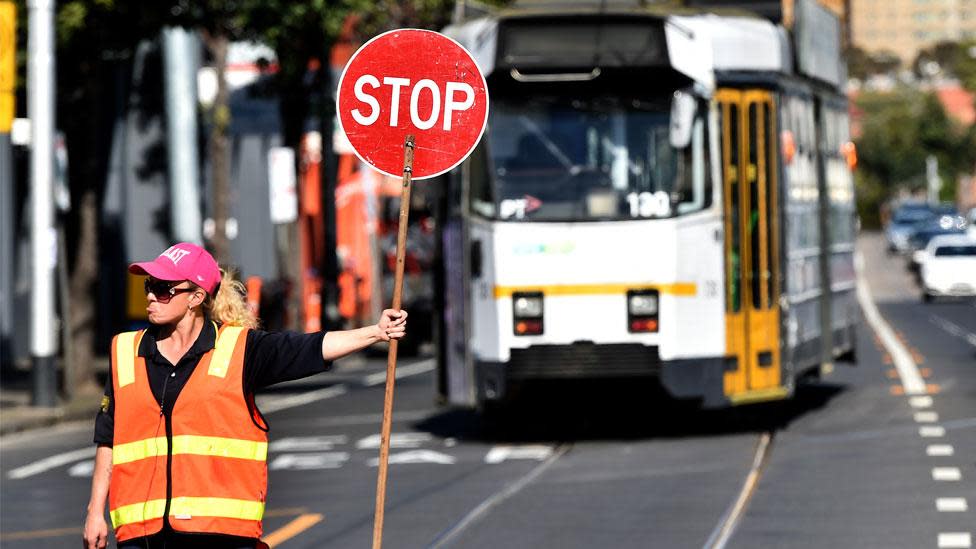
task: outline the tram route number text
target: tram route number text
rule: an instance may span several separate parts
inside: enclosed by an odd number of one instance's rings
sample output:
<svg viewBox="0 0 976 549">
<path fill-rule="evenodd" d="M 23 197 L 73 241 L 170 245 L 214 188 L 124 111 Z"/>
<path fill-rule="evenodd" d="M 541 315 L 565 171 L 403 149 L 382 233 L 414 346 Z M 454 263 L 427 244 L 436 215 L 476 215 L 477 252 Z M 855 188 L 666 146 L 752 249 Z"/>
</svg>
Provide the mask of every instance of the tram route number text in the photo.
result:
<svg viewBox="0 0 976 549">
<path fill-rule="evenodd" d="M 671 204 L 669 194 L 663 191 L 658 191 L 654 193 L 644 191 L 640 193 L 633 192 L 628 194 L 626 198 L 629 204 L 631 217 L 640 217 L 644 218 L 659 217 L 666 217 L 671 215 Z"/>
</svg>

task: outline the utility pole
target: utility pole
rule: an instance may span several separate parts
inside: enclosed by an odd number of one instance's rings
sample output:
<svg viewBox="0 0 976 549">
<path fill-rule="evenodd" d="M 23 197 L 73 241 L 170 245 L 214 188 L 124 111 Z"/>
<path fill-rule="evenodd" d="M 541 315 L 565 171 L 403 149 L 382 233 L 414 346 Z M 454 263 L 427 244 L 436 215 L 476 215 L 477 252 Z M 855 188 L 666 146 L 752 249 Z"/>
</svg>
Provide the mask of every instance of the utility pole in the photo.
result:
<svg viewBox="0 0 976 549">
<path fill-rule="evenodd" d="M 927 196 L 929 204 L 934 206 L 938 204 L 940 200 L 940 194 L 942 183 L 939 174 L 938 158 L 933 155 L 927 155 L 926 162 Z"/>
<path fill-rule="evenodd" d="M 176 27 L 163 29 L 162 35 L 167 126 L 167 140 L 169 161 L 170 199 L 170 219 L 172 236 L 177 241 L 185 241 L 202 244 L 196 114 L 197 103 L 196 84 L 196 63 L 199 48 L 195 35 L 183 28 Z"/>
<path fill-rule="evenodd" d="M 53 223 L 53 189 L 55 106 L 54 96 L 55 82 L 55 59 L 53 39 L 54 17 L 54 0 L 30 0 L 28 4 L 28 115 L 31 122 L 31 158 L 30 162 L 31 200 L 31 255 L 32 277 L 31 300 L 31 344 L 33 391 L 33 405 L 50 407 L 55 405 L 57 392 L 55 356 L 56 352 L 54 293 L 54 270 L 57 259 L 57 237 Z"/>
<path fill-rule="evenodd" d="M 0 1 L 0 364 L 5 369 L 13 360 L 11 345 L 13 330 L 13 298 L 14 251 L 13 234 L 15 226 L 13 220 L 13 207 L 14 185 L 12 172 L 11 141 L 10 134 L 15 113 L 14 95 L 16 74 L 16 10 L 14 2 Z"/>
</svg>

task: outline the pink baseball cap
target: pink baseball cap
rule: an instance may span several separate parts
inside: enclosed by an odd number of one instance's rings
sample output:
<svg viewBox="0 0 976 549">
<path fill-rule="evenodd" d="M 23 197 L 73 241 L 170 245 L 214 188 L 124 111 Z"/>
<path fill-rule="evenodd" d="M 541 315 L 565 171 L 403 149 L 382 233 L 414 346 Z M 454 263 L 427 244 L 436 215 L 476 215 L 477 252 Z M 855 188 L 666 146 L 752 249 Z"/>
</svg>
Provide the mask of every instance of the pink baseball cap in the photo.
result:
<svg viewBox="0 0 976 549">
<path fill-rule="evenodd" d="M 173 281 L 187 280 L 199 286 L 212 296 L 221 279 L 220 271 L 217 263 L 210 253 L 201 247 L 192 243 L 182 242 L 172 246 L 162 253 L 153 261 L 133 263 L 128 268 L 130 273 L 138 275 L 148 275 L 160 280 Z"/>
</svg>

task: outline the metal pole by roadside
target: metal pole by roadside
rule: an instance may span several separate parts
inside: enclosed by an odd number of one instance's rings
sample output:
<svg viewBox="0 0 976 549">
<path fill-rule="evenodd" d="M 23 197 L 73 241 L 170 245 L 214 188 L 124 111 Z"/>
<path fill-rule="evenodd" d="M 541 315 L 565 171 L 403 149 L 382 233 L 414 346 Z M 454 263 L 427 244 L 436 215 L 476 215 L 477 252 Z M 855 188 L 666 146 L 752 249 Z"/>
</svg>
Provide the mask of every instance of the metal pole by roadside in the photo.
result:
<svg viewBox="0 0 976 549">
<path fill-rule="evenodd" d="M 162 33 L 167 131 L 167 139 L 170 204 L 170 220 L 174 240 L 202 244 L 202 227 L 200 207 L 200 192 L 197 145 L 197 124 L 196 63 L 199 46 L 195 35 L 186 29 L 176 27 L 163 29 Z"/>
<path fill-rule="evenodd" d="M 0 32 L 0 368 L 5 369 L 13 364 L 12 340 L 13 325 L 14 228 L 13 213 L 14 189 L 11 132 L 15 111 L 14 91 L 16 83 L 16 31 L 16 10 L 14 2 L 0 1 L 0 26 L 9 30 L 5 33 Z"/>
<path fill-rule="evenodd" d="M 33 392 L 32 401 L 35 406 L 53 407 L 56 403 L 57 393 L 55 355 L 57 351 L 57 339 L 55 335 L 54 285 L 57 256 L 57 236 L 53 222 L 54 213 L 53 196 L 55 105 L 55 57 L 53 37 L 54 23 L 54 0 L 31 0 L 28 4 L 28 115 L 31 122 L 31 151 L 30 170 L 31 192 L 31 260 L 32 276 L 31 299 L 31 345 Z"/>
</svg>

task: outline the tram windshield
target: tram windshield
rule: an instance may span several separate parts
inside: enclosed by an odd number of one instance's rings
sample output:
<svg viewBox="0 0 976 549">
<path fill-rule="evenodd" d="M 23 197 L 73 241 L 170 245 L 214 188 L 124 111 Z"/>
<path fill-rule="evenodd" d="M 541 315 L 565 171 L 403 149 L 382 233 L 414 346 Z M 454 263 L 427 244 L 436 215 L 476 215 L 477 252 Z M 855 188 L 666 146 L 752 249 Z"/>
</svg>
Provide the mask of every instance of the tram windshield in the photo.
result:
<svg viewBox="0 0 976 549">
<path fill-rule="evenodd" d="M 656 101 L 605 97 L 578 99 L 554 98 L 535 98 L 493 99 L 486 149 L 479 163 L 489 172 L 488 180 L 472 186 L 472 210 L 482 215 L 503 220 L 554 221 L 665 218 L 701 210 L 709 205 L 705 118 L 699 113 L 692 122 L 691 139 L 686 147 L 675 149 L 669 137 L 670 97 Z"/>
</svg>

